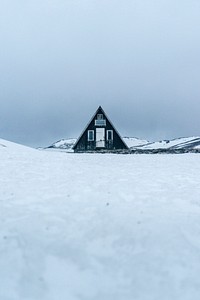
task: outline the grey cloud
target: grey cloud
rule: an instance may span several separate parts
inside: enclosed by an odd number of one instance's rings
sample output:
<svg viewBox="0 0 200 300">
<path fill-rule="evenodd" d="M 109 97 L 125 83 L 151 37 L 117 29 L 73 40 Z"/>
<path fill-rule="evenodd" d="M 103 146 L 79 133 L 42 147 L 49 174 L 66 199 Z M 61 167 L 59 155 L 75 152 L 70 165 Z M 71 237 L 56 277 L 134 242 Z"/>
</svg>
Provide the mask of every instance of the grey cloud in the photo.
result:
<svg viewBox="0 0 200 300">
<path fill-rule="evenodd" d="M 0 63 L 1 67 L 0 80 L 1 121 L 0 128 L 0 136 L 9 139 L 34 146 L 45 145 L 60 138 L 78 136 L 85 125 L 98 106 L 102 105 L 122 135 L 128 135 L 151 139 L 161 139 L 189 135 L 199 135 L 200 122 L 198 115 L 200 107 L 199 101 L 200 91 L 199 79 L 200 75 L 200 45 L 199 36 L 200 24 L 199 15 L 200 5 L 199 1 L 173 0 L 126 0 L 122 1 L 114 0 L 75 0 L 41 1 L 37 0 L 21 1 L 2 0 L 0 15 Z"/>
</svg>

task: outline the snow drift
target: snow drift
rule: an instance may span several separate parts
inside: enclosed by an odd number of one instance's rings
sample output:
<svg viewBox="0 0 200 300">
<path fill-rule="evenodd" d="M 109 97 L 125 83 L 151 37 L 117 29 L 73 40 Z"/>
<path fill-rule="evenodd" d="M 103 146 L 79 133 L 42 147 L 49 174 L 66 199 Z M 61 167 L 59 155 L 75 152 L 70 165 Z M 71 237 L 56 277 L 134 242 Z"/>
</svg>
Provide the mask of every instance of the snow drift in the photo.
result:
<svg viewBox="0 0 200 300">
<path fill-rule="evenodd" d="M 5 300 L 107 300 L 199 300 L 200 290 L 200 241 L 199 237 L 200 229 L 200 191 L 199 186 L 200 156 L 195 154 L 171 155 L 118 155 L 70 154 L 35 150 L 0 140 L 0 290 L 0 299 Z"/>
</svg>

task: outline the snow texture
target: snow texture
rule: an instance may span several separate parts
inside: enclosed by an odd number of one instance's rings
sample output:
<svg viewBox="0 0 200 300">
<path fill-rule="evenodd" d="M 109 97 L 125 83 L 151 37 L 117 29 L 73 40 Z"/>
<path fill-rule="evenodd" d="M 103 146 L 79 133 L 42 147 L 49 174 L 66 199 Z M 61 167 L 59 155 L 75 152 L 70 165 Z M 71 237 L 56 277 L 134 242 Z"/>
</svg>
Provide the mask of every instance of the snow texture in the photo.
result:
<svg viewBox="0 0 200 300">
<path fill-rule="evenodd" d="M 144 149 L 177 149 L 196 148 L 200 148 L 200 137 L 187 137 L 183 138 L 179 138 L 171 140 L 165 140 L 157 142 L 149 143 L 139 148 Z"/>
<path fill-rule="evenodd" d="M 2 140 L 0 142 L 0 300 L 7 300 L 162 300 L 200 300 L 200 188 L 199 184 L 200 164 L 200 154 L 166 155 L 127 155 L 97 154 L 72 154 L 34 150 Z"/>
<path fill-rule="evenodd" d="M 54 143 L 50 146 L 45 149 L 65 149 L 67 153 L 68 152 L 73 152 L 73 149 L 72 149 L 74 145 L 75 144 L 77 139 L 72 139 L 73 138 L 69 139 L 63 139 L 58 141 Z"/>
</svg>

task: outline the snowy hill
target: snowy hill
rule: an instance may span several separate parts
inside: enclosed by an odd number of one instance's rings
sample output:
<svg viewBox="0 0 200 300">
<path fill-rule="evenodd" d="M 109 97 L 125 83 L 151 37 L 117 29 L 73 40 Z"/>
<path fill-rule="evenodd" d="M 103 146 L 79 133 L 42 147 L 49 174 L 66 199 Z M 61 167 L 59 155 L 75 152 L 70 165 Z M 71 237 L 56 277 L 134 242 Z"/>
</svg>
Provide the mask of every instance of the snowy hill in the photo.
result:
<svg viewBox="0 0 200 300">
<path fill-rule="evenodd" d="M 35 149 L 19 144 L 9 141 L 5 140 L 0 138 L 0 145 L 0 149 L 7 152 L 7 153 L 11 151 L 11 152 L 16 151 L 17 155 L 18 153 L 19 155 L 21 150 L 21 153 L 25 151 L 27 153 L 29 151 L 35 151 Z M 1 148 L 4 148 L 4 150 L 2 149 Z"/>
<path fill-rule="evenodd" d="M 71 139 L 62 139 L 54 143 L 46 148 L 47 149 L 57 149 L 66 150 L 66 152 L 73 152 L 73 150 L 72 149 L 77 139 L 73 138 L 69 138 Z"/>
<path fill-rule="evenodd" d="M 200 217 L 199 188 L 200 156 L 195 154 L 173 155 L 116 155 L 106 154 L 102 155 L 86 154 L 78 155 L 32 149 L 2 140 L 0 140 L 0 281 L 0 300 L 87 300 L 91 299 L 100 300 L 199 300 L 200 290 L 200 241 L 199 237 L 200 227 L 199 221 Z"/>
<path fill-rule="evenodd" d="M 123 137 L 123 139 L 129 148 L 133 150 L 136 149 L 140 150 L 144 150 L 169 149 L 200 149 L 200 137 L 189 137 L 179 138 L 171 140 L 164 140 L 157 142 L 151 142 L 137 138 L 133 137 Z M 72 148 L 76 141 L 75 137 L 74 139 L 63 139 L 59 141 L 54 143 L 45 149 L 50 149 L 65 150 L 65 152 L 73 152 Z"/>
<path fill-rule="evenodd" d="M 130 148 L 133 147 L 141 147 L 149 143 L 149 141 L 140 139 L 135 137 L 123 137 L 123 139 L 128 147 Z"/>
<path fill-rule="evenodd" d="M 183 138 L 179 138 L 171 140 L 165 140 L 157 142 L 149 143 L 145 144 L 147 145 L 142 145 L 138 147 L 136 146 L 137 148 L 144 149 L 186 149 L 190 148 L 191 149 L 200 148 L 200 137 L 187 137 Z M 131 146 L 132 148 L 135 146 Z"/>
</svg>

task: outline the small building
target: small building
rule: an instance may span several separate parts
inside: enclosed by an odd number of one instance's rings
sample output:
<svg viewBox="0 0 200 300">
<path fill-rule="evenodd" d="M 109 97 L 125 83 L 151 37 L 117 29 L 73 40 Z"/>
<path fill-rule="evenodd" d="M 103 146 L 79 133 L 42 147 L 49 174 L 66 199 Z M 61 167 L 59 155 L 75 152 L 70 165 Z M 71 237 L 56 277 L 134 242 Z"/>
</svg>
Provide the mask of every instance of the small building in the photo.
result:
<svg viewBox="0 0 200 300">
<path fill-rule="evenodd" d="M 79 152 L 96 151 L 103 150 L 107 151 L 129 149 L 125 143 L 118 132 L 114 127 L 104 111 L 101 106 L 100 106 L 95 113 L 91 120 L 86 127 L 76 142 L 73 148 L 74 152 Z"/>
</svg>

